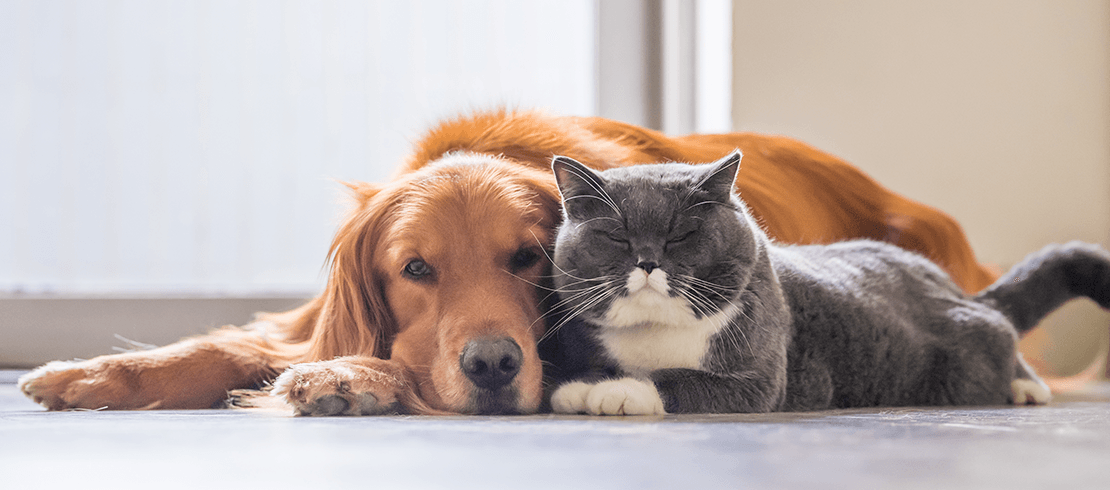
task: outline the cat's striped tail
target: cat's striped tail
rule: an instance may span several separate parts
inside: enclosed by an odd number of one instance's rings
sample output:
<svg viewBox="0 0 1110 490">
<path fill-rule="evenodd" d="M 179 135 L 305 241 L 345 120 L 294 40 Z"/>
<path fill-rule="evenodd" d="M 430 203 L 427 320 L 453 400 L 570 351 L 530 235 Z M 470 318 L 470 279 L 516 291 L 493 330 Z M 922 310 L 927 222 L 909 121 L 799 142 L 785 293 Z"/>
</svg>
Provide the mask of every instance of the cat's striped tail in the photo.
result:
<svg viewBox="0 0 1110 490">
<path fill-rule="evenodd" d="M 1023 333 L 1033 328 L 1047 315 L 1067 301 L 1079 297 L 1088 297 L 1104 308 L 1110 309 L 1110 252 L 1096 245 L 1079 242 L 1071 242 L 1067 244 L 1049 246 L 1027 257 L 976 297 L 977 300 L 996 308 L 1009 318 L 1019 333 Z"/>
</svg>

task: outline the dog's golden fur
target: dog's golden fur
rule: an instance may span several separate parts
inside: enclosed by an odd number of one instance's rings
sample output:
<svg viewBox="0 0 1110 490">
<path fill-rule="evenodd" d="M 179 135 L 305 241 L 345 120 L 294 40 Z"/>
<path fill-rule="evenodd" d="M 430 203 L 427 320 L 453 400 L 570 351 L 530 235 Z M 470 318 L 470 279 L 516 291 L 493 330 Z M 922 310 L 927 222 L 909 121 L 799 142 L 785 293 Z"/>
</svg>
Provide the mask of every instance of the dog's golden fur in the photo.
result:
<svg viewBox="0 0 1110 490">
<path fill-rule="evenodd" d="M 549 168 L 552 155 L 565 155 L 599 168 L 664 161 L 706 162 L 739 148 L 746 154 L 736 187 L 769 233 L 782 242 L 813 243 L 863 237 L 884 240 L 921 253 L 939 262 L 966 291 L 976 291 L 994 281 L 996 274 L 976 261 L 960 228 L 948 215 L 892 193 L 843 161 L 792 139 L 743 133 L 670 137 L 647 129 L 598 118 L 556 117 L 539 113 L 497 111 L 447 121 L 427 133 L 389 184 L 350 183 L 357 205 L 338 231 L 331 247 L 329 277 L 324 293 L 294 311 L 264 315 L 244 327 L 229 327 L 152 350 L 103 356 L 85 361 L 52 362 L 24 376 L 18 384 L 25 394 L 51 409 L 108 407 L 112 409 L 203 408 L 223 402 L 228 391 L 274 382 L 274 392 L 303 414 L 370 414 L 400 409 L 413 413 L 530 413 L 542 402 L 541 363 L 535 344 L 543 332 L 540 287 L 551 267 L 545 256 L 560 216 L 558 197 Z M 522 362 L 511 383 L 495 396 L 476 387 L 459 368 L 461 351 L 473 338 L 508 338 L 520 346 Z M 429 267 L 430 274 L 416 278 L 405 273 L 414 259 Z"/>
</svg>

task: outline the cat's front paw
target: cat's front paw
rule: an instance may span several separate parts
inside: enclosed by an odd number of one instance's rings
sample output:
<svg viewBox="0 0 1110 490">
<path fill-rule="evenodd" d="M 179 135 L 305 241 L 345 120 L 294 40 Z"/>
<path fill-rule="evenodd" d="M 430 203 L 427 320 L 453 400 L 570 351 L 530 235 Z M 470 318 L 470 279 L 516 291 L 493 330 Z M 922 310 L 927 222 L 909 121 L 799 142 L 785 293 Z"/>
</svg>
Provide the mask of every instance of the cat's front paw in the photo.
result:
<svg viewBox="0 0 1110 490">
<path fill-rule="evenodd" d="M 562 385 L 553 393 L 551 402 L 553 410 L 558 413 L 588 413 L 594 415 L 658 415 L 665 414 L 663 402 L 653 382 L 633 378 L 620 378 L 622 379 L 604 381 L 594 384 L 589 384 L 582 382 L 572 382 Z"/>
<path fill-rule="evenodd" d="M 403 381 L 396 375 L 339 358 L 334 360 L 297 364 L 290 367 L 275 380 L 271 395 L 282 398 L 294 408 L 297 415 L 308 416 L 358 415 L 376 415 L 401 412 L 401 406 L 397 395 L 404 387 Z"/>
<path fill-rule="evenodd" d="M 1021 378 L 1011 381 L 1011 402 L 1015 405 L 1043 405 L 1048 403 L 1052 398 L 1051 392 L 1047 385 L 1038 379 L 1026 379 Z"/>
<path fill-rule="evenodd" d="M 574 381 L 559 386 L 552 395 L 551 400 L 552 410 L 557 413 L 572 414 L 583 413 L 587 413 L 586 402 L 586 398 L 593 385 L 578 381 Z"/>
</svg>

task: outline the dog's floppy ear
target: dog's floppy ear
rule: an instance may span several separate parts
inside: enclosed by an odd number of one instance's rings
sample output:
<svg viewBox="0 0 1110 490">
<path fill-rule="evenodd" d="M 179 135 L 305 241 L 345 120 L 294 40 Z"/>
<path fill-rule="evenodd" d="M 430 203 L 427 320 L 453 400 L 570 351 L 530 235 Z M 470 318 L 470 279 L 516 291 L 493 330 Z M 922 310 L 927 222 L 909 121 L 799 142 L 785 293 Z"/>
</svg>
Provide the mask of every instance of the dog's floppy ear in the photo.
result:
<svg viewBox="0 0 1110 490">
<path fill-rule="evenodd" d="M 563 219 L 563 214 L 561 202 L 561 195 L 555 180 L 551 178 L 551 173 L 538 169 L 522 167 L 514 171 L 517 176 L 526 180 L 534 193 L 531 199 L 542 218 L 541 224 L 549 229 L 555 229 Z M 545 243 L 544 247 L 549 248 L 551 244 Z"/>
<path fill-rule="evenodd" d="M 372 261 L 379 240 L 385 231 L 393 199 L 379 186 L 371 184 L 347 185 L 364 197 L 360 205 L 338 230 L 329 252 L 330 272 L 325 290 L 321 298 L 323 302 L 313 330 L 309 358 L 324 359 L 347 355 L 363 355 L 385 358 L 389 356 L 388 340 L 395 334 L 396 327 L 387 308 L 380 282 L 374 275 Z"/>
</svg>

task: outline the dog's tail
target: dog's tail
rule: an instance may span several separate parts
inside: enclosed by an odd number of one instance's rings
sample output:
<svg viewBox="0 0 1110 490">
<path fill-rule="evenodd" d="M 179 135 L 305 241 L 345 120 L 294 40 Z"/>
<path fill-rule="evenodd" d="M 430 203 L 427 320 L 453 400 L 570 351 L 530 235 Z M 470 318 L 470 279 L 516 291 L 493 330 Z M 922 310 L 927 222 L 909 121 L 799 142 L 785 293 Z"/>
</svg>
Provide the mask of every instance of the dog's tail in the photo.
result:
<svg viewBox="0 0 1110 490">
<path fill-rule="evenodd" d="M 1020 334 L 1033 328 L 1047 315 L 1069 300 L 1079 297 L 1086 297 L 1095 301 L 1103 308 L 1110 309 L 1110 252 L 1096 245 L 1073 242 L 1063 245 L 1052 245 L 1030 255 L 975 298 L 996 308 L 1010 320 Z"/>
</svg>

